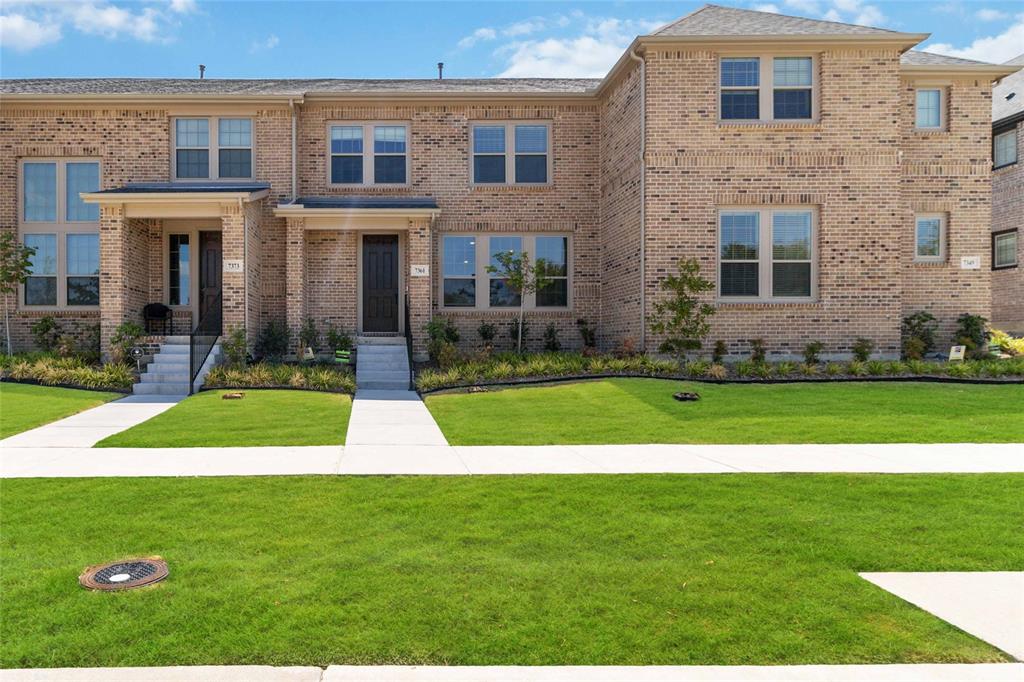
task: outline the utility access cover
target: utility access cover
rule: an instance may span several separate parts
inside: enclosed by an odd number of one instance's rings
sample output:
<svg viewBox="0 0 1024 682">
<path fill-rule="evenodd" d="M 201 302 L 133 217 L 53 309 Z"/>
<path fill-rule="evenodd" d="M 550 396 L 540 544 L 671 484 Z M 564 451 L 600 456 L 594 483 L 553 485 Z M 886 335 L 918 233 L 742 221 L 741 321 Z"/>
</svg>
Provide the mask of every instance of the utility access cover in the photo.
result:
<svg viewBox="0 0 1024 682">
<path fill-rule="evenodd" d="M 79 577 L 80 584 L 87 589 L 108 591 L 129 589 L 148 585 L 164 579 L 169 573 L 168 565 L 163 560 L 154 558 L 132 559 L 90 567 Z"/>
</svg>

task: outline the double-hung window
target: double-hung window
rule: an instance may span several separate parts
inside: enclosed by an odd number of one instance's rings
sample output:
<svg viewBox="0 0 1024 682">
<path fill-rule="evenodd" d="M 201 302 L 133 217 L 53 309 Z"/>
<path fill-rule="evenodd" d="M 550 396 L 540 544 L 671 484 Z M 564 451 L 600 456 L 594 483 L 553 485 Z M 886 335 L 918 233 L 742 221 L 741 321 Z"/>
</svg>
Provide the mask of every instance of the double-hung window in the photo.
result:
<svg viewBox="0 0 1024 682">
<path fill-rule="evenodd" d="M 810 209 L 799 208 L 773 209 L 752 208 L 719 211 L 719 244 L 718 297 L 724 300 L 777 300 L 781 301 L 810 300 L 815 296 L 816 263 L 815 212 Z"/>
<path fill-rule="evenodd" d="M 998 269 L 1012 268 L 1018 266 L 1018 229 L 1013 229 L 993 233 L 992 238 L 992 269 Z"/>
<path fill-rule="evenodd" d="M 252 120 L 248 118 L 206 117 L 202 118 L 173 118 L 173 177 L 180 181 L 217 180 L 245 180 L 254 178 L 253 166 Z"/>
<path fill-rule="evenodd" d="M 915 218 L 914 260 L 918 262 L 945 262 L 946 218 L 944 214 L 918 214 Z"/>
<path fill-rule="evenodd" d="M 502 269 L 498 256 L 503 253 L 517 255 L 525 253 L 533 265 L 542 261 L 546 284 L 534 293 L 527 294 L 523 303 L 528 309 L 567 309 L 570 304 L 570 275 L 571 265 L 570 238 L 566 235 L 544 234 L 474 234 L 446 234 L 441 237 L 441 261 L 443 270 L 440 296 L 444 308 L 515 309 L 520 306 L 521 295 L 511 289 L 499 272 L 488 272 L 488 265 Z"/>
<path fill-rule="evenodd" d="M 920 130 L 941 130 L 945 128 L 944 99 L 944 90 L 940 88 L 922 88 L 916 90 L 915 101 L 915 127 Z"/>
<path fill-rule="evenodd" d="M 995 133 L 993 137 L 993 167 L 998 168 L 1016 163 L 1018 154 L 1017 143 L 1017 131 L 1015 127 L 1010 129 Z"/>
<path fill-rule="evenodd" d="M 724 121 L 737 121 L 810 120 L 814 117 L 813 101 L 815 85 L 814 68 L 814 58 L 810 56 L 723 57 L 720 61 L 720 119 Z"/>
<path fill-rule="evenodd" d="M 408 147 L 408 125 L 401 123 L 339 123 L 330 125 L 328 130 L 330 163 L 328 170 L 329 182 L 333 185 L 408 185 L 409 164 Z"/>
<path fill-rule="evenodd" d="M 551 172 L 551 126 L 547 123 L 474 123 L 470 128 L 472 155 L 471 171 L 472 183 L 476 185 L 541 185 L 549 183 Z"/>
<path fill-rule="evenodd" d="M 94 307 L 99 305 L 99 206 L 83 202 L 79 194 L 98 191 L 100 183 L 100 164 L 94 160 L 24 159 L 20 165 L 20 181 L 19 232 L 24 245 L 35 250 L 30 259 L 29 275 L 22 289 L 21 304 L 27 307 Z"/>
</svg>

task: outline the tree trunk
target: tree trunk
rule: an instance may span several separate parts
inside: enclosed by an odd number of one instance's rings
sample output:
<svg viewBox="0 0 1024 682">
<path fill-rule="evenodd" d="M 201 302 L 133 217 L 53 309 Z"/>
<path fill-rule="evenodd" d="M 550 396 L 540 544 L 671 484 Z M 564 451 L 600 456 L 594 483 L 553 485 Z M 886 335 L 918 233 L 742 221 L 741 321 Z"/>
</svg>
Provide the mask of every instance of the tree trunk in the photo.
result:
<svg viewBox="0 0 1024 682">
<path fill-rule="evenodd" d="M 524 312 L 522 300 L 522 294 L 521 297 L 521 302 L 519 314 L 519 320 L 517 332 L 517 351 L 521 356 L 522 352 L 522 346 L 523 320 Z"/>
<path fill-rule="evenodd" d="M 12 348 L 10 335 L 9 318 L 8 298 L 6 294 L 3 294 L 4 302 L 4 314 L 5 328 L 6 348 L 8 356 L 12 354 Z"/>
</svg>

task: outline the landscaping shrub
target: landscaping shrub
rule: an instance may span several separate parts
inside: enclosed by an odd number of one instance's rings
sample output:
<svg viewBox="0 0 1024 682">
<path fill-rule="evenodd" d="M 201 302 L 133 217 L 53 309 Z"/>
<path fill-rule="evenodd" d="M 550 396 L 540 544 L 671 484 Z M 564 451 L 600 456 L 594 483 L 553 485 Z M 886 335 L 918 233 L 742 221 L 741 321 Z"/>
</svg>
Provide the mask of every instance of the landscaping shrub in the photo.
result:
<svg viewBox="0 0 1024 682">
<path fill-rule="evenodd" d="M 699 360 L 691 362 L 686 365 L 686 373 L 692 377 L 699 377 L 705 375 L 710 365 L 708 362 Z"/>
<path fill-rule="evenodd" d="M 431 360 L 443 367 L 448 367 L 458 359 L 458 352 L 454 344 L 458 342 L 460 338 L 459 332 L 450 319 L 436 315 L 427 323 L 426 328 L 428 339 L 427 350 Z"/>
<path fill-rule="evenodd" d="M 336 327 L 332 324 L 328 324 L 325 336 L 329 347 L 328 351 L 335 351 L 340 350 L 347 351 L 352 349 L 353 343 L 352 336 L 345 331 Z"/>
<path fill-rule="evenodd" d="M 834 377 L 842 375 L 844 372 L 844 366 L 840 363 L 834 362 L 830 362 L 826 364 L 824 370 L 825 374 L 830 377 Z"/>
<path fill-rule="evenodd" d="M 518 348 L 521 341 L 524 347 L 527 343 L 529 334 L 529 323 L 526 319 L 520 320 L 514 318 L 509 326 L 509 338 L 511 339 L 514 348 Z M 520 333 L 520 325 L 521 327 L 521 336 Z"/>
<path fill-rule="evenodd" d="M 745 378 L 750 377 L 758 363 L 751 361 L 742 361 L 737 363 L 734 367 L 735 372 L 738 377 Z"/>
<path fill-rule="evenodd" d="M 296 365 L 292 364 L 259 362 L 245 368 L 222 365 L 213 367 L 205 379 L 205 388 L 306 388 L 321 391 L 342 392 L 351 394 L 355 392 L 355 380 L 351 371 L 347 368 L 321 364 Z"/>
<path fill-rule="evenodd" d="M 1015 338 L 1004 332 L 993 328 L 989 333 L 991 341 L 997 345 L 1002 352 L 1012 356 L 1024 356 L 1024 338 Z"/>
<path fill-rule="evenodd" d="M 879 360 L 872 360 L 865 363 L 865 367 L 868 374 L 872 376 L 879 376 L 885 373 L 886 369 L 886 363 Z"/>
<path fill-rule="evenodd" d="M 710 379 L 723 380 L 728 377 L 728 370 L 724 365 L 717 363 L 709 365 L 705 372 L 705 376 Z"/>
<path fill-rule="evenodd" d="M 819 372 L 819 366 L 816 364 L 805 362 L 806 363 L 801 363 L 798 367 L 799 372 L 804 376 L 816 376 Z"/>
<path fill-rule="evenodd" d="M 851 348 L 854 358 L 859 361 L 864 362 L 868 361 L 874 349 L 874 342 L 869 339 L 863 337 L 859 337 L 855 341 Z"/>
<path fill-rule="evenodd" d="M 235 326 L 222 338 L 221 347 L 226 359 L 228 365 L 239 368 L 244 367 L 247 361 L 247 341 L 245 327 Z"/>
<path fill-rule="evenodd" d="M 791 375 L 796 369 L 795 363 L 790 362 L 779 362 L 775 367 L 776 372 L 779 376 L 784 377 Z"/>
<path fill-rule="evenodd" d="M 575 322 L 579 331 L 585 349 L 589 348 L 591 349 L 596 348 L 596 330 L 589 325 L 588 321 L 584 318 L 580 318 Z"/>
<path fill-rule="evenodd" d="M 483 342 L 484 348 L 493 349 L 493 342 L 497 333 L 497 329 L 494 324 L 484 321 L 477 327 L 477 332 Z"/>
<path fill-rule="evenodd" d="M 764 379 L 768 379 L 772 377 L 774 373 L 774 367 L 767 363 L 756 363 L 753 369 L 754 376 Z"/>
<path fill-rule="evenodd" d="M 803 351 L 804 363 L 808 365 L 814 365 L 818 364 L 820 354 L 823 348 L 823 344 L 818 341 L 813 341 L 806 344 Z"/>
<path fill-rule="evenodd" d="M 561 344 L 558 338 L 558 330 L 554 323 L 549 323 L 546 328 L 544 334 L 544 350 L 548 352 L 558 352 L 561 348 Z"/>
<path fill-rule="evenodd" d="M 43 351 L 48 352 L 54 350 L 61 335 L 62 331 L 60 325 L 50 316 L 45 316 L 40 318 L 29 327 L 34 341 L 37 347 Z"/>
<path fill-rule="evenodd" d="M 726 355 L 728 354 L 728 347 L 725 341 L 721 340 L 717 340 L 714 345 L 712 353 L 712 362 L 716 364 L 722 364 Z"/>
<path fill-rule="evenodd" d="M 271 318 L 259 335 L 255 348 L 257 355 L 261 358 L 271 361 L 280 361 L 289 352 L 290 340 L 290 331 L 284 323 Z"/>
<path fill-rule="evenodd" d="M 687 352 L 702 349 L 704 339 L 710 331 L 710 318 L 716 311 L 713 305 L 700 302 L 699 296 L 703 293 L 714 289 L 714 284 L 700 275 L 700 263 L 696 258 L 678 260 L 678 274 L 669 274 L 661 281 L 661 289 L 670 294 L 667 298 L 656 300 L 650 320 L 652 332 L 666 336 L 659 346 L 660 352 L 675 356 L 677 364 L 681 364 Z"/>
<path fill-rule="evenodd" d="M 966 347 L 967 357 L 978 359 L 988 357 L 988 336 L 986 328 L 987 319 L 981 316 L 964 313 L 957 318 L 957 331 L 954 337 L 957 343 Z"/>
<path fill-rule="evenodd" d="M 123 362 L 129 359 L 131 349 L 136 345 L 138 341 L 144 334 L 143 328 L 138 324 L 134 322 L 124 322 L 115 329 L 111 339 L 111 351 L 113 362 Z"/>
<path fill-rule="evenodd" d="M 750 362 L 757 364 L 765 363 L 767 349 L 765 339 L 760 338 L 750 340 L 751 353 Z"/>
<path fill-rule="evenodd" d="M 125 363 L 111 363 L 101 366 L 90 365 L 78 356 L 64 357 L 56 357 L 52 354 L 38 352 L 4 356 L 0 366 L 0 376 L 22 381 L 36 381 L 44 385 L 81 387 L 95 389 L 122 391 L 130 389 L 135 382 L 134 368 Z"/>
<path fill-rule="evenodd" d="M 901 335 L 903 343 L 903 358 L 920 360 L 929 352 L 933 350 L 935 344 L 934 337 L 937 326 L 936 317 L 925 311 L 919 311 L 903 318 L 901 325 Z"/>
<path fill-rule="evenodd" d="M 866 367 L 866 363 L 854 360 L 848 363 L 847 368 L 847 374 L 857 377 L 867 375 L 868 371 Z"/>
<path fill-rule="evenodd" d="M 299 335 L 299 339 L 303 349 L 310 348 L 315 352 L 319 350 L 319 342 L 320 336 L 315 322 L 311 317 L 307 317 L 300 330 Z"/>
</svg>

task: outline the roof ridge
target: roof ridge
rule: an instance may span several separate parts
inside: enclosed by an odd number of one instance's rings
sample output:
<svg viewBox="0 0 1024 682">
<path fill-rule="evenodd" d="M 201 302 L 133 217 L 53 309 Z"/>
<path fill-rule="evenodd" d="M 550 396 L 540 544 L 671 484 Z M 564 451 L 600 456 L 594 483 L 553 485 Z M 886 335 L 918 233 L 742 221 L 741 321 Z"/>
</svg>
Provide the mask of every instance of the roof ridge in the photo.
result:
<svg viewBox="0 0 1024 682">
<path fill-rule="evenodd" d="M 705 3 L 704 5 L 682 16 L 668 22 L 664 24 L 654 31 L 653 31 L 647 35 L 656 35 L 660 33 L 664 30 L 713 7 L 717 8 L 722 7 L 711 3 Z"/>
<path fill-rule="evenodd" d="M 657 35 L 669 28 L 681 24 L 686 21 L 709 9 L 717 9 L 729 12 L 738 12 L 768 16 L 801 20 L 810 22 L 863 29 L 868 29 L 898 35 L 902 32 L 891 29 L 862 24 L 858 24 L 793 14 L 787 14 L 779 12 L 769 12 L 747 8 L 706 3 L 698 9 L 675 20 L 661 27 L 656 31 L 647 35 Z"/>
</svg>

